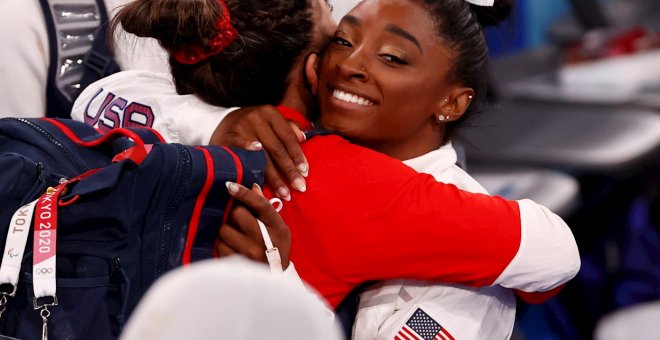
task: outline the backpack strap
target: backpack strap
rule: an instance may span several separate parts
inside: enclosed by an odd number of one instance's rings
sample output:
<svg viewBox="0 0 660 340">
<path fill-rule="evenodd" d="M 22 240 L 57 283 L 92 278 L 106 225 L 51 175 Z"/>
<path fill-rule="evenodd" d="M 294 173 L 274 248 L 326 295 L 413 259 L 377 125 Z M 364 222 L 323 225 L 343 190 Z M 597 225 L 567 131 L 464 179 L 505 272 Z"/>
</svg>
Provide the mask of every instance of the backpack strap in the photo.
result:
<svg viewBox="0 0 660 340">
<path fill-rule="evenodd" d="M 99 79 L 119 71 L 119 68 L 107 44 L 106 36 L 108 19 L 108 15 L 103 0 L 87 0 L 74 3 L 64 0 L 39 0 L 44 16 L 49 37 L 50 47 L 49 52 L 50 58 L 46 91 L 47 105 L 47 117 L 70 118 L 70 114 L 74 101 L 86 86 Z"/>
</svg>

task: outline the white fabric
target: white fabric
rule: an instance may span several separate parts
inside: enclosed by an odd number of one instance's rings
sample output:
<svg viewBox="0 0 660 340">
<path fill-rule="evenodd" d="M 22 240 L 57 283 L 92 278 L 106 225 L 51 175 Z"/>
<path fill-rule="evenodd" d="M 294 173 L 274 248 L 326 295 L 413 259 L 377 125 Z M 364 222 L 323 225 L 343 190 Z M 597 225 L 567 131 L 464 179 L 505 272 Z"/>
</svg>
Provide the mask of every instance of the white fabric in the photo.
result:
<svg viewBox="0 0 660 340">
<path fill-rule="evenodd" d="M 546 208 L 528 200 L 520 200 L 519 202 L 521 216 L 522 232 L 520 249 L 512 261 L 495 282 L 495 283 L 529 292 L 541 292 L 550 290 L 570 280 L 579 270 L 580 266 L 578 249 L 574 237 L 561 218 Z M 528 268 L 543 268 L 547 271 L 539 273 L 536 269 L 532 274 Z M 538 281 L 538 275 L 547 279 L 543 281 Z M 558 247 L 564 251 L 557 252 Z M 563 264 L 561 265 L 546 265 L 548 264 Z"/>
<path fill-rule="evenodd" d="M 50 46 L 44 16 L 40 6 L 38 0 L 0 0 L 0 40 L 4 46 L 0 57 L 0 117 L 44 117 L 46 109 L 46 89 L 47 75 L 50 59 L 49 50 Z M 118 45 L 115 53 L 118 63 L 122 69 L 141 69 L 164 72 L 169 72 L 166 54 L 153 39 L 137 38 L 118 39 Z M 106 6 L 111 18 L 119 6 L 130 0 L 106 0 Z"/>
<path fill-rule="evenodd" d="M 0 284 L 11 284 L 15 288 L 18 281 L 23 257 L 30 231 L 34 212 L 38 199 L 19 208 L 13 215 L 8 229 L 2 260 L 0 267 Z"/>
<path fill-rule="evenodd" d="M 214 339 L 239 339 L 243 340 L 274 339 L 305 340 L 309 339 L 328 340 L 343 339 L 335 323 L 329 323 L 322 310 L 318 308 L 317 302 L 303 288 L 283 277 L 271 275 L 267 266 L 249 261 L 239 256 L 231 258 L 199 262 L 170 272 L 155 283 L 137 307 L 121 336 L 122 340 L 158 339 L 162 340 L 181 339 L 209 340 Z"/>
<path fill-rule="evenodd" d="M 511 335 L 515 319 L 515 299 L 512 291 L 502 286 L 532 292 L 550 290 L 574 277 L 579 269 L 579 255 L 572 233 L 563 220 L 545 208 L 529 200 L 520 200 L 519 204 L 521 213 L 522 238 L 520 248 L 514 259 L 495 283 L 499 285 L 478 289 L 457 285 L 435 284 L 409 280 L 395 280 L 382 282 L 361 294 L 359 309 L 353 332 L 353 340 L 392 339 L 415 311 L 420 308 L 449 332 L 455 339 L 508 339 Z M 483 187 L 456 165 L 457 155 L 450 143 L 430 153 L 404 162 L 418 172 L 431 174 L 438 182 L 451 183 L 464 190 L 480 193 L 487 193 Z"/>
<path fill-rule="evenodd" d="M 354 7 L 362 0 L 330 0 L 329 2 L 333 7 L 332 15 L 336 22 L 340 22 L 343 17 Z"/>
<path fill-rule="evenodd" d="M 318 309 L 322 310 L 324 318 L 330 323 L 334 322 L 335 318 L 334 310 L 328 305 L 323 297 L 313 288 L 304 283 L 304 282 L 300 277 L 296 269 L 293 261 L 290 261 L 288 266 L 283 272 L 282 276 L 286 278 L 303 290 L 309 295 L 311 299 L 315 300 L 318 307 Z"/>
<path fill-rule="evenodd" d="M 499 286 L 487 287 L 478 289 L 457 285 L 436 284 L 410 280 L 391 280 L 380 283 L 361 294 L 357 317 L 353 330 L 353 340 L 392 339 L 415 311 L 420 308 L 443 327 L 456 339 L 466 340 L 471 339 L 509 339 L 515 320 L 515 298 L 511 290 Z M 403 162 L 419 172 L 432 174 L 439 182 L 451 183 L 464 190 L 481 193 L 486 193 L 485 189 L 455 164 L 457 157 L 451 144 L 446 144 L 439 149 L 417 158 Z"/>
<path fill-rule="evenodd" d="M 45 88 L 49 59 L 49 44 L 43 15 L 37 0 L 1 0 L 0 5 L 0 40 L 3 45 L 3 50 L 0 54 L 0 117 L 18 116 L 23 117 L 36 117 L 43 116 L 45 112 Z"/>
<path fill-rule="evenodd" d="M 646 302 L 621 309 L 606 315 L 599 321 L 594 332 L 594 339 L 599 340 L 625 340 L 633 338 L 636 340 L 656 340 L 660 339 L 658 324 L 658 320 L 660 320 L 660 299 L 654 301 Z"/>
<path fill-rule="evenodd" d="M 494 5 L 494 0 L 464 0 L 472 4 L 480 6 L 490 7 Z"/>
<path fill-rule="evenodd" d="M 194 95 L 179 95 L 176 91 L 172 78 L 170 74 L 138 70 L 130 70 L 117 73 L 89 85 L 81 94 L 74 104 L 71 115 L 73 119 L 84 122 L 86 116 L 95 117 L 107 96 L 113 94 L 117 98 L 122 98 L 129 103 L 138 103 L 150 107 L 154 114 L 152 127 L 163 135 L 167 142 L 174 142 L 189 145 L 204 145 L 208 144 L 213 133 L 221 120 L 236 108 L 225 109 L 207 104 Z M 98 122 L 93 126 L 98 127 L 101 121 L 108 125 L 114 125 L 111 121 L 104 117 L 104 112 Z M 122 110 L 115 108 L 119 117 L 123 117 Z"/>
<path fill-rule="evenodd" d="M 57 273 L 56 258 L 57 246 L 57 230 L 58 224 L 57 215 L 59 196 L 65 188 L 67 184 L 61 184 L 51 190 L 49 187 L 47 193 L 37 200 L 35 211 L 35 219 L 33 229 L 33 269 L 32 267 L 34 297 L 38 298 L 45 297 L 52 297 L 56 299 L 56 295 L 57 287 L 56 283 Z"/>
<path fill-rule="evenodd" d="M 329 2 L 333 7 L 332 17 L 338 22 L 355 6 L 362 0 L 330 0 Z M 493 6 L 495 0 L 466 0 L 466 1 L 476 5 L 483 6 Z"/>
</svg>

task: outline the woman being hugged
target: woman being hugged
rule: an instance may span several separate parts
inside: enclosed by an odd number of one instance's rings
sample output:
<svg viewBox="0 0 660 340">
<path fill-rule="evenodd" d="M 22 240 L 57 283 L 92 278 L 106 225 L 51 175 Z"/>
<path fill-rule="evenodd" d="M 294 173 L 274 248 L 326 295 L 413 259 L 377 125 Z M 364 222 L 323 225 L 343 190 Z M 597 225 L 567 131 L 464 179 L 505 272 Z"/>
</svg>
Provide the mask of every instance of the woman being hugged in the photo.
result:
<svg viewBox="0 0 660 340">
<path fill-rule="evenodd" d="M 485 189 L 455 164 L 457 156 L 450 141 L 455 128 L 477 109 L 475 105 L 485 94 L 488 56 L 488 49 L 483 26 L 496 23 L 507 17 L 512 5 L 511 1 L 498 0 L 488 6 L 478 6 L 463 0 L 365 0 L 344 17 L 323 57 L 318 94 L 322 125 L 326 128 L 340 132 L 357 143 L 400 159 L 417 170 L 432 174 L 438 181 L 453 184 L 464 190 L 486 193 Z M 414 335 L 438 334 L 439 339 L 508 339 L 514 326 L 516 302 L 512 290 L 497 285 L 480 289 L 407 280 L 392 280 L 378 283 L 361 294 L 358 315 L 354 328 L 354 339 L 408 339 Z M 517 275 L 515 266 L 509 266 L 497 280 L 506 280 Z M 518 255 L 530 259 L 538 255 L 521 249 Z M 444 244 L 439 240 L 438 248 Z"/>
</svg>

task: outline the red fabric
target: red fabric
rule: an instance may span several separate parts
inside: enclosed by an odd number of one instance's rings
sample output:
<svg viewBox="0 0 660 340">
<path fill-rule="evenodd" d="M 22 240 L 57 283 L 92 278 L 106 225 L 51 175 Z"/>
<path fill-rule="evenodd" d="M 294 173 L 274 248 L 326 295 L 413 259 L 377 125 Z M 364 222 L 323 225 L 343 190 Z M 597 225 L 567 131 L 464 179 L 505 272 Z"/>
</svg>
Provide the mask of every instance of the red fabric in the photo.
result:
<svg viewBox="0 0 660 340">
<path fill-rule="evenodd" d="M 209 41 L 207 50 L 198 45 L 192 44 L 172 52 L 172 55 L 176 61 L 183 64 L 192 65 L 202 62 L 212 56 L 220 53 L 234 42 L 238 36 L 238 33 L 231 23 L 231 14 L 224 0 L 219 0 L 220 6 L 222 11 L 216 24 L 216 28 L 219 33 Z"/>
<path fill-rule="evenodd" d="M 311 123 L 304 115 L 297 111 L 291 108 L 281 105 L 276 107 L 276 108 L 283 117 L 299 125 L 299 126 L 303 131 L 307 131 L 313 129 L 313 127 Z"/>
<path fill-rule="evenodd" d="M 222 148 L 231 155 L 233 160 L 236 167 L 237 176 L 236 181 L 237 183 L 241 183 L 243 178 L 243 166 L 241 161 L 239 157 L 227 146 L 223 146 Z M 234 202 L 234 198 L 230 196 L 230 198 L 225 209 L 222 221 L 222 224 L 225 224 L 227 221 Z M 218 247 L 220 240 L 216 238 L 213 248 L 213 252 L 212 257 L 219 257 L 218 251 Z"/>
<path fill-rule="evenodd" d="M 204 184 L 201 191 L 196 200 L 193 212 L 189 224 L 188 232 L 182 257 L 182 262 L 184 266 L 190 265 L 191 260 L 192 250 L 194 242 L 199 226 L 200 217 L 209 192 L 213 184 L 215 177 L 214 163 L 211 154 L 207 149 L 200 147 L 195 147 L 204 154 L 204 156 L 206 167 L 206 176 Z"/>
<path fill-rule="evenodd" d="M 464 192 L 452 185 L 436 182 L 432 176 L 418 173 L 397 160 L 376 152 L 352 144 L 337 136 L 317 136 L 301 145 L 310 165 L 306 193 L 292 192 L 292 202 L 286 202 L 280 214 L 292 230 L 291 256 L 301 277 L 324 296 L 335 308 L 353 288 L 366 281 L 402 278 L 458 283 L 474 286 L 491 285 L 512 260 L 519 248 L 521 227 L 518 203 L 500 198 Z"/>
<path fill-rule="evenodd" d="M 132 160 L 136 164 L 141 164 L 147 156 L 148 152 L 142 139 L 139 135 L 129 129 L 123 128 L 117 128 L 110 130 L 106 133 L 101 135 L 98 139 L 90 141 L 81 140 L 76 134 L 65 125 L 53 119 L 47 118 L 43 118 L 44 121 L 47 121 L 57 127 L 70 139 L 83 147 L 92 148 L 103 144 L 118 138 L 125 137 L 131 138 L 136 145 L 132 147 L 130 153 L 123 153 L 127 158 Z M 163 138 L 158 133 L 159 138 Z"/>
<path fill-rule="evenodd" d="M 517 296 L 523 301 L 527 303 L 534 304 L 540 304 L 545 302 L 551 298 L 555 296 L 564 288 L 565 284 L 557 287 L 551 290 L 544 292 L 526 292 L 519 290 L 514 290 Z"/>
</svg>

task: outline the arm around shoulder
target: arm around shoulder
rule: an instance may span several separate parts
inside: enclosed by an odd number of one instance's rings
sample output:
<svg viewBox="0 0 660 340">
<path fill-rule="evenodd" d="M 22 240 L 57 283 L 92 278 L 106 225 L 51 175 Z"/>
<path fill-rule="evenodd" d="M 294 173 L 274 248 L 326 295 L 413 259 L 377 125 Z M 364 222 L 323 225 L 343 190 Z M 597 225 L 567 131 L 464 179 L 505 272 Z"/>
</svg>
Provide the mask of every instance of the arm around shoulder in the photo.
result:
<svg viewBox="0 0 660 340">
<path fill-rule="evenodd" d="M 515 257 L 500 276 L 495 283 L 505 287 L 517 289 L 523 292 L 552 292 L 556 293 L 561 286 L 577 275 L 580 267 L 580 256 L 575 239 L 569 227 L 561 218 L 546 208 L 530 200 L 519 200 L 521 220 L 521 238 L 520 247 Z"/>
</svg>

